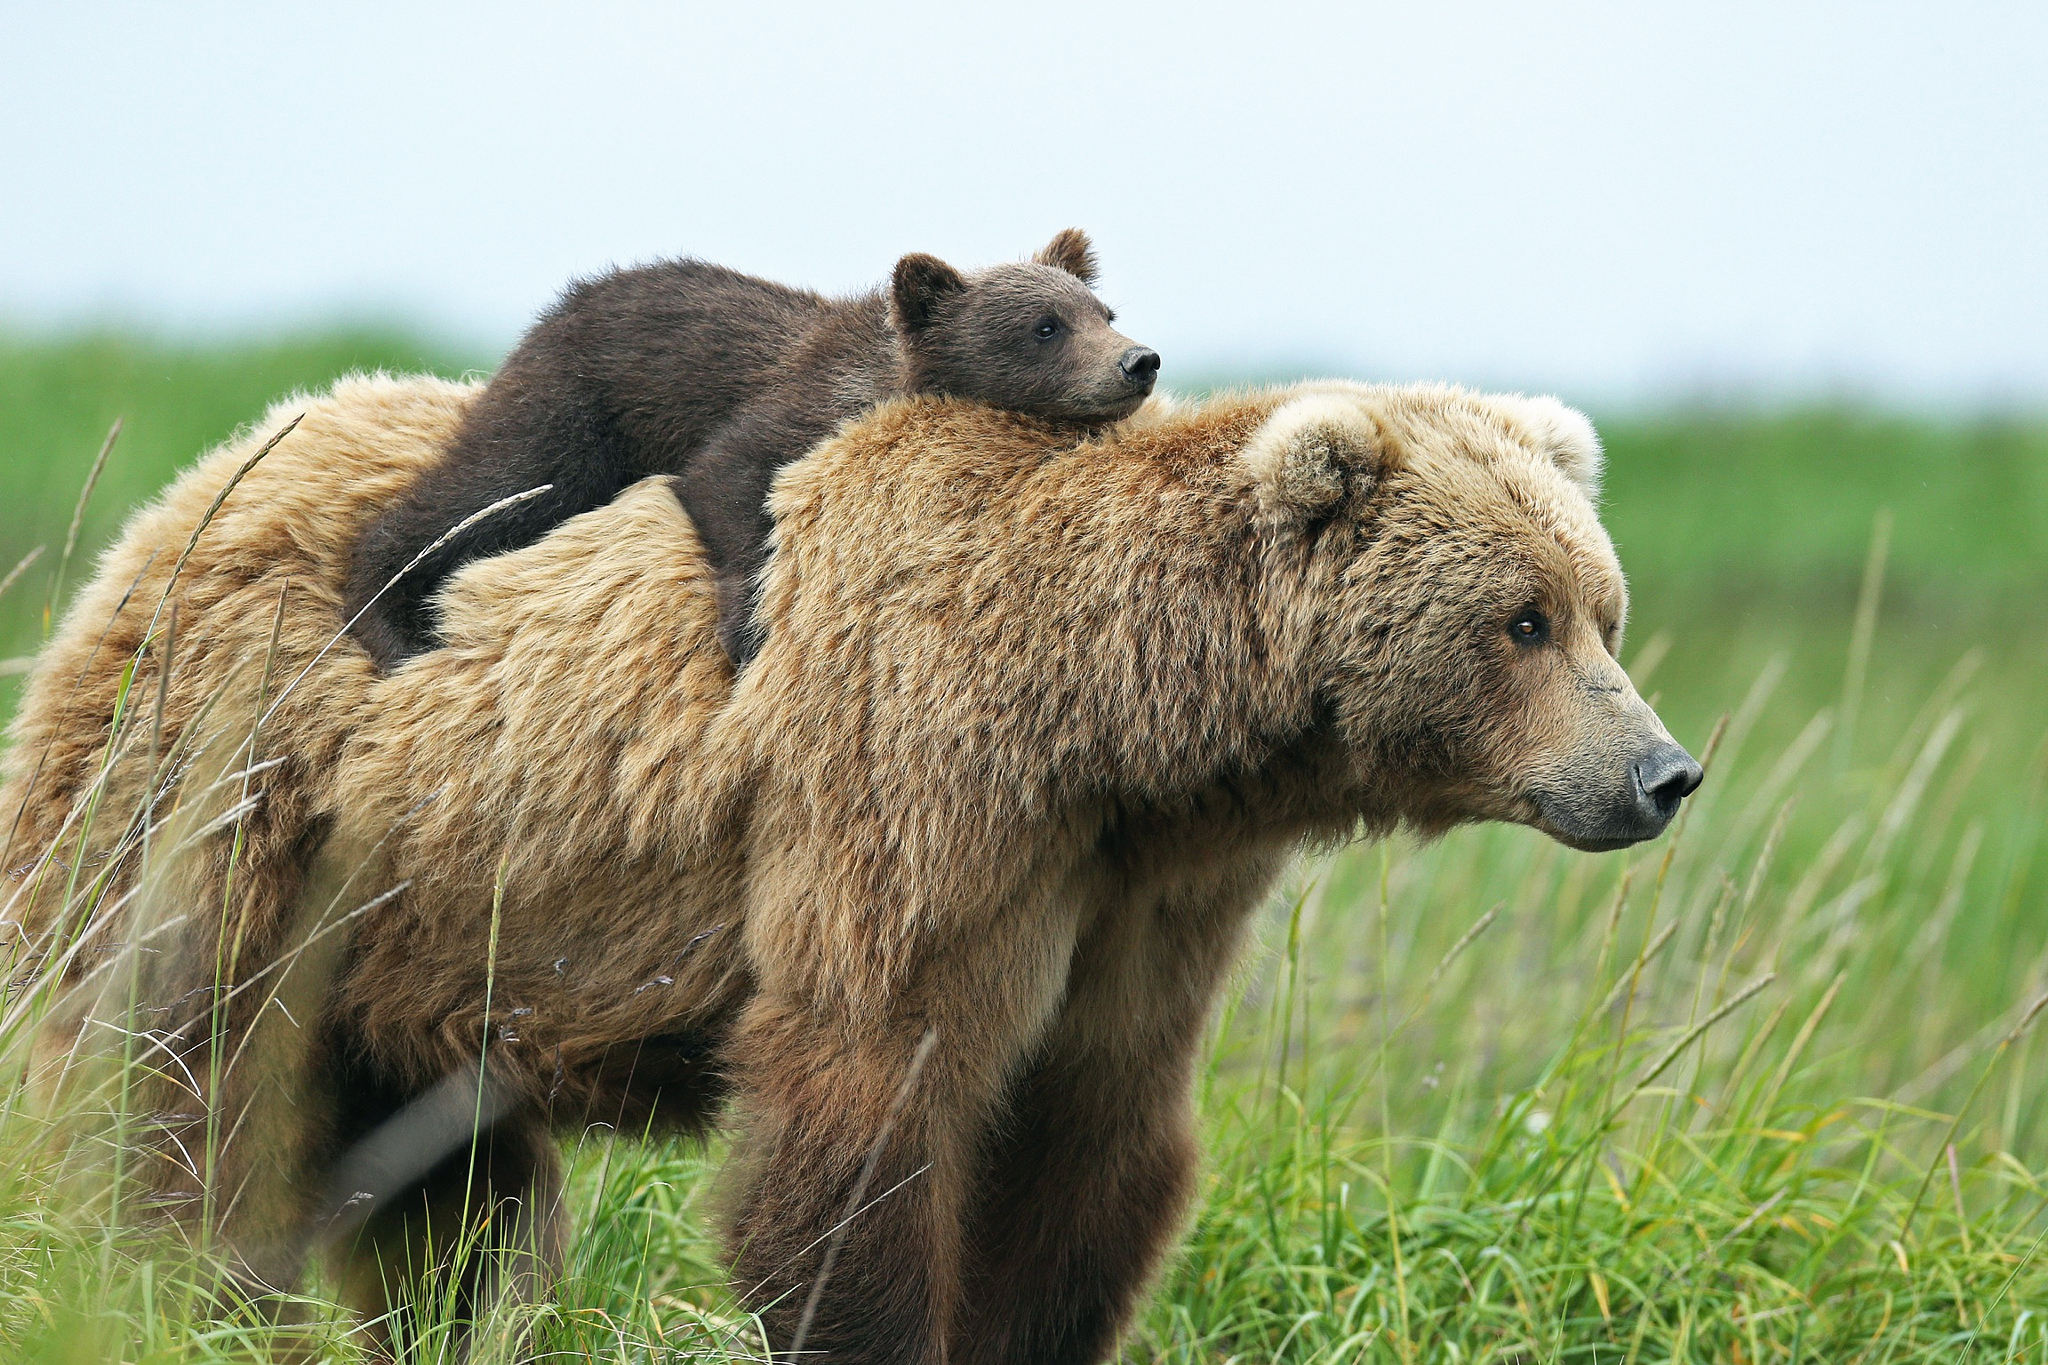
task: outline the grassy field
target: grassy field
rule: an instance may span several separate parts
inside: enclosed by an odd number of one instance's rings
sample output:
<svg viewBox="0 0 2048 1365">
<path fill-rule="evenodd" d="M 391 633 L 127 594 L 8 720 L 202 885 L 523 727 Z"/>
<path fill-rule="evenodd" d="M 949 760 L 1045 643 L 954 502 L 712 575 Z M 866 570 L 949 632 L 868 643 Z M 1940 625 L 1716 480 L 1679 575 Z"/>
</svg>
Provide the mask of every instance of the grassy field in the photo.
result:
<svg viewBox="0 0 2048 1365">
<path fill-rule="evenodd" d="M 1625 855 L 1573 855 L 1523 830 L 1471 829 L 1424 848 L 1400 842 L 1304 858 L 1216 1025 L 1203 1096 L 1210 1166 L 1187 1243 L 1124 1349 L 1141 1361 L 2048 1361 L 2048 1108 L 2030 1010 L 2048 989 L 2048 791 L 2048 422 L 1943 422 L 1817 410 L 1775 415 L 1703 412 L 1602 423 L 1611 454 L 1607 517 L 1632 578 L 1635 605 L 1625 660 L 1681 740 L 1711 758 L 1709 781 L 1672 837 Z M 0 658 L 34 649 L 81 485 L 111 422 L 125 420 L 64 575 L 75 584 L 128 507 L 278 394 L 360 365 L 457 372 L 470 359 L 367 334 L 209 353 L 109 339 L 0 346 L 0 574 L 39 544 L 45 552 L 0 599 Z M 95 1184 L 46 1153 L 11 1098 L 0 1112 L 0 1359 L 248 1359 L 264 1350 L 265 1328 L 212 1313 L 196 1267 L 108 1226 Z M 749 1329 L 724 1296 L 702 1209 L 715 1190 L 719 1152 L 592 1140 L 576 1156 L 580 1241 L 536 1339 L 568 1356 L 630 1361 L 747 1354 Z M 350 1358 L 345 1330 L 315 1298 L 309 1309 L 328 1351 Z"/>
</svg>

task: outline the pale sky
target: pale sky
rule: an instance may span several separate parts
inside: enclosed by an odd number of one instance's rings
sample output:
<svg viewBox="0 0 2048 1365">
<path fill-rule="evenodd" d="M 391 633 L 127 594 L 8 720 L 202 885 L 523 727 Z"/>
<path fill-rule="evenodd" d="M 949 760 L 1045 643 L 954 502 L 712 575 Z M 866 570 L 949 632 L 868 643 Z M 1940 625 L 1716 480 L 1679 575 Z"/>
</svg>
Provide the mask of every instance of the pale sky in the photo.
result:
<svg viewBox="0 0 2048 1365">
<path fill-rule="evenodd" d="M 1714 391 L 1793 397 L 1839 392 L 1901 405 L 2048 402 L 2048 4 L 1083 5 L 101 5 L 0 2 L 0 321 L 17 328 L 124 322 L 172 332 L 241 333 L 370 316 L 497 351 L 576 273 L 686 252 L 829 292 L 871 285 L 908 249 L 975 265 L 1023 255 L 1068 223 L 1094 233 L 1121 326 L 1165 355 L 1164 378 L 1305 370 L 1557 389 L 1585 400 L 1656 401 Z"/>
</svg>

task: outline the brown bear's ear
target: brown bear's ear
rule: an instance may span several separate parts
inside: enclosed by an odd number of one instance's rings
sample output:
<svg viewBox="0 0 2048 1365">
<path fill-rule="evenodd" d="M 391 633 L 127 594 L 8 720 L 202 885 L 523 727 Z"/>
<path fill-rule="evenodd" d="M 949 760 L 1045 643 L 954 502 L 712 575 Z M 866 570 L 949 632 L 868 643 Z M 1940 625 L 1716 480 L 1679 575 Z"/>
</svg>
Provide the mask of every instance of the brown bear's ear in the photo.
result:
<svg viewBox="0 0 2048 1365">
<path fill-rule="evenodd" d="M 940 259 L 924 253 L 911 253 L 902 257 L 894 268 L 891 290 L 891 314 L 894 325 L 903 334 L 915 334 L 930 325 L 937 310 L 946 299 L 966 290 L 966 281 L 958 271 Z"/>
<path fill-rule="evenodd" d="M 1369 482 L 1377 466 L 1380 442 L 1377 424 L 1356 398 L 1336 393 L 1306 393 L 1283 404 L 1251 435 L 1241 452 L 1263 515 L 1284 524 L 1308 521 L 1330 510 L 1352 488 Z"/>
<path fill-rule="evenodd" d="M 1033 257 L 1035 263 L 1060 269 L 1074 276 L 1087 285 L 1094 286 L 1098 277 L 1098 265 L 1087 234 L 1078 228 L 1066 228 L 1059 233 Z"/>
<path fill-rule="evenodd" d="M 1499 399 L 1537 447 L 1592 499 L 1598 500 L 1604 461 L 1602 445 L 1591 421 L 1582 413 L 1549 396 L 1530 397 L 1515 395 Z"/>
</svg>

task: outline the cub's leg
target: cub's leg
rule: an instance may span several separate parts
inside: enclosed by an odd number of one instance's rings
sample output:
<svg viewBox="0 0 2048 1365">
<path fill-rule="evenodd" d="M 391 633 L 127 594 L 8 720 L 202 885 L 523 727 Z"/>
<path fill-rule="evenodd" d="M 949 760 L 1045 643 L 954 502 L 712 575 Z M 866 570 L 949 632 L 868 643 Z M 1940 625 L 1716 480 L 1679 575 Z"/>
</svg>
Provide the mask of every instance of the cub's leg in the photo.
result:
<svg viewBox="0 0 2048 1365">
<path fill-rule="evenodd" d="M 828 395 L 817 395 L 816 403 L 766 402 L 752 406 L 718 431 L 673 482 L 675 494 L 697 530 L 716 582 L 719 639 L 736 669 L 744 669 L 765 641 L 765 634 L 755 615 L 760 573 L 767 563 L 773 522 L 766 505 L 776 475 L 784 465 L 807 454 L 811 447 L 831 434 L 841 419 L 851 414 Z"/>
<path fill-rule="evenodd" d="M 337 1270 L 345 1301 L 362 1316 L 385 1349 L 412 1350 L 424 1321 L 455 1320 L 463 1347 L 486 1315 L 499 1304 L 532 1302 L 547 1292 L 562 1263 L 561 1205 L 563 1180 L 559 1155 L 541 1118 L 523 1113 L 496 1123 L 474 1142 L 441 1161 L 416 1185 L 387 1201 L 338 1245 Z"/>
<path fill-rule="evenodd" d="M 809 992 L 772 977 L 748 1008 L 731 1046 L 745 1123 L 739 1195 L 729 1231 L 734 1286 L 746 1306 L 761 1313 L 776 1359 L 939 1365 L 950 1357 L 948 1337 L 960 1294 L 961 1229 L 977 1154 L 986 1140 L 992 1107 L 1049 1018 L 1071 950 L 1071 926 L 1061 929 L 1049 912 L 983 930 L 922 964 L 910 986 L 867 1008 L 829 987 Z"/>
<path fill-rule="evenodd" d="M 628 463 L 605 422 L 586 400 L 571 396 L 547 403 L 520 403 L 515 375 L 495 380 L 449 449 L 365 532 L 355 548 L 344 596 L 355 636 L 386 671 L 410 656 L 436 647 L 438 622 L 432 600 L 446 579 L 467 562 L 531 545 L 567 519 L 611 501 L 630 480 Z M 548 490 L 497 512 L 450 539 L 400 577 L 412 559 L 472 515 L 498 501 L 545 485 Z"/>
<path fill-rule="evenodd" d="M 967 1292 L 954 1333 L 954 1364 L 1084 1365 L 1105 1359 L 1176 1232 L 1194 1186 L 1198 1150 L 1193 1134 L 1191 1088 L 1207 1011 L 1233 960 L 1254 888 L 1239 886 L 1222 895 L 1173 898 L 1162 905 L 1134 904 L 1101 918 L 1077 950 L 1067 998 L 1035 1064 L 1015 1087 L 1008 1118 L 985 1150 L 981 1194 L 967 1233 Z"/>
</svg>

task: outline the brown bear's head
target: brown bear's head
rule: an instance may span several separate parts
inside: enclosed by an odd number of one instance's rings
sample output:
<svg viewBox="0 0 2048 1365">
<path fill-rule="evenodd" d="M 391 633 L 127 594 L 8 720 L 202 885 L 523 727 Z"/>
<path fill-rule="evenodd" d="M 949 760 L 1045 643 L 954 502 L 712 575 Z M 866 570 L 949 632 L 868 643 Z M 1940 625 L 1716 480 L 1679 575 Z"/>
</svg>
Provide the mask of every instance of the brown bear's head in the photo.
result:
<svg viewBox="0 0 2048 1365">
<path fill-rule="evenodd" d="M 890 292 L 890 317 L 902 343 L 906 392 L 952 395 L 1059 421 L 1108 422 L 1130 415 L 1151 392 L 1160 364 L 1158 355 L 1114 330 L 1114 315 L 1091 290 L 1097 268 L 1088 240 L 1078 229 L 1066 229 L 1030 262 L 1003 265 L 964 275 L 943 261 L 925 254 L 905 255 L 895 267 Z"/>
<path fill-rule="evenodd" d="M 1278 544 L 1295 543 L 1308 573 L 1325 577 L 1299 627 L 1304 657 L 1364 784 L 1367 817 L 1395 813 L 1427 830 L 1481 818 L 1522 822 L 1584 851 L 1618 848 L 1659 834 L 1703 777 L 1701 767 L 1668 733 L 1617 662 L 1628 598 L 1618 561 L 1594 508 L 1602 451 L 1587 419 L 1552 399 L 1476 395 L 1444 387 L 1394 388 L 1333 384 L 1306 386 L 1272 412 L 1243 450 L 1262 516 Z"/>
</svg>

